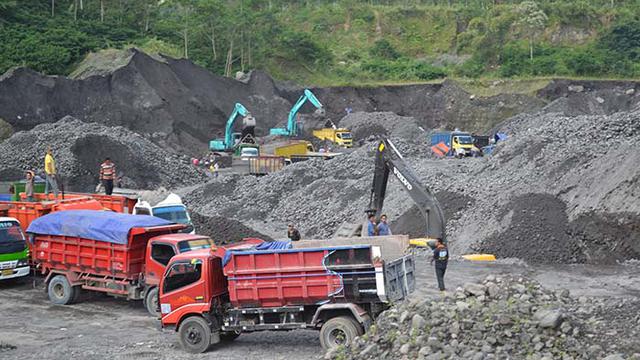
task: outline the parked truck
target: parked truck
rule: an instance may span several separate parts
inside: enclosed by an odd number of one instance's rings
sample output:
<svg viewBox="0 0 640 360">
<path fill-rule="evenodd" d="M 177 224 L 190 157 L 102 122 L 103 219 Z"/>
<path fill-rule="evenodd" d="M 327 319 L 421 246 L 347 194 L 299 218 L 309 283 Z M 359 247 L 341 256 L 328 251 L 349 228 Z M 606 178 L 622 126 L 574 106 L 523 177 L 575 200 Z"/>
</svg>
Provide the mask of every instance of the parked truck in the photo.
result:
<svg viewBox="0 0 640 360">
<path fill-rule="evenodd" d="M 8 217 L 0 217 L 0 281 L 10 279 L 28 276 L 30 271 L 29 262 L 29 251 L 24 233 L 17 219 Z"/>
<path fill-rule="evenodd" d="M 177 194 L 171 193 L 163 200 L 152 206 L 149 202 L 141 199 L 139 199 L 133 208 L 133 214 L 140 215 L 151 215 L 157 217 L 176 223 L 184 224 L 185 228 L 180 231 L 195 234 L 195 229 L 187 208 L 182 201 L 181 197 Z"/>
<path fill-rule="evenodd" d="M 347 128 L 342 128 L 330 127 L 328 128 L 317 129 L 312 131 L 313 136 L 321 140 L 325 141 L 329 141 L 341 147 L 347 148 L 351 148 L 353 144 L 353 140 L 351 132 Z"/>
<path fill-rule="evenodd" d="M 166 266 L 174 255 L 195 250 L 209 248 L 213 245 L 213 241 L 205 236 L 180 233 L 185 225 L 146 215 L 134 215 L 103 211 L 79 210 L 72 210 L 52 213 L 33 220 L 27 231 L 31 237 L 33 256 L 36 266 L 45 276 L 50 301 L 55 304 L 65 305 L 77 301 L 82 291 L 96 291 L 131 300 L 143 300 L 148 311 L 155 315 L 157 306 L 157 288 Z"/>
<path fill-rule="evenodd" d="M 480 150 L 474 145 L 474 140 L 470 133 L 457 131 L 448 131 L 432 134 L 431 141 L 432 151 L 441 156 L 453 156 L 457 157 L 474 156 L 481 154 Z"/>
<path fill-rule="evenodd" d="M 160 286 L 161 326 L 177 330 L 182 348 L 191 353 L 201 353 L 222 340 L 232 340 L 242 333 L 269 330 L 319 329 L 322 347 L 328 349 L 347 344 L 362 333 L 391 302 L 403 300 L 414 288 L 413 255 L 400 255 L 396 258 L 385 256 L 380 246 L 356 244 L 352 245 L 334 245 L 328 241 L 319 241 L 315 246 L 296 248 L 281 246 L 283 242 L 269 243 L 266 249 L 260 246 L 254 249 L 228 250 L 224 254 L 207 251 L 198 251 L 176 255 L 168 265 Z"/>
</svg>

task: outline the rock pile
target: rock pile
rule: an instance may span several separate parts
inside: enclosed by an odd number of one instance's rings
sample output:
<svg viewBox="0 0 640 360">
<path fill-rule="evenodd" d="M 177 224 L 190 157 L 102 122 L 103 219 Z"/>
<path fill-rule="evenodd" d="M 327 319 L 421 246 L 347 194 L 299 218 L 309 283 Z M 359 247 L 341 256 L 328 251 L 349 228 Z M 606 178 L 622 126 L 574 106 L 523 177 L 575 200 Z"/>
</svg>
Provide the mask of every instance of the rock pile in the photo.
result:
<svg viewBox="0 0 640 360">
<path fill-rule="evenodd" d="M 48 147 L 52 147 L 59 174 L 67 190 L 82 191 L 93 191 L 98 181 L 100 163 L 109 156 L 116 164 L 118 173 L 122 178 L 122 187 L 138 189 L 152 189 L 162 185 L 170 188 L 203 182 L 207 175 L 191 166 L 187 158 L 167 151 L 141 136 L 122 127 L 110 127 L 94 123 L 85 123 L 71 117 L 65 117 L 56 123 L 38 125 L 32 130 L 19 132 L 0 144 L 0 174 L 19 174 L 25 170 L 30 169 L 42 172 L 44 156 Z"/>
<path fill-rule="evenodd" d="M 469 283 L 452 294 L 441 299 L 418 299 L 400 304 L 384 312 L 366 334 L 354 341 L 351 345 L 326 354 L 325 359 L 478 359 L 599 359 L 612 354 L 624 359 L 623 354 L 633 359 L 640 359 L 640 344 L 635 340 L 640 333 L 640 325 L 632 320 L 638 316 L 635 312 L 640 304 L 637 300 L 597 300 L 584 298 L 574 299 L 565 291 L 554 292 L 545 290 L 537 283 L 521 278 L 489 276 L 481 283 Z M 624 322 L 628 326 L 622 330 L 615 324 L 622 319 L 613 320 L 603 310 L 614 307 L 629 312 Z"/>
<path fill-rule="evenodd" d="M 640 111 L 609 115 L 568 117 L 554 112 L 517 116 L 500 126 L 511 138 L 497 146 L 495 154 L 484 158 L 441 159 L 424 156 L 428 149 L 427 137 L 410 118 L 394 116 L 388 113 L 352 113 L 344 120 L 357 131 L 371 132 L 363 146 L 332 160 L 313 160 L 286 167 L 283 171 L 260 178 L 225 178 L 196 190 L 188 198 L 189 205 L 206 215 L 229 216 L 273 237 L 283 237 L 287 222 L 294 222 L 306 238 L 331 236 L 343 222 L 360 221 L 368 204 L 374 164 L 375 136 L 381 134 L 390 136 L 423 183 L 438 195 L 448 220 L 447 234 L 453 253 L 480 251 L 493 253 L 502 258 L 514 257 L 540 263 L 601 263 L 640 258 L 640 194 L 638 187 L 640 176 L 640 154 L 635 148 L 640 139 Z M 407 233 L 414 237 L 424 236 L 426 225 L 403 188 L 391 177 L 383 211 L 389 216 L 393 233 Z"/>
</svg>

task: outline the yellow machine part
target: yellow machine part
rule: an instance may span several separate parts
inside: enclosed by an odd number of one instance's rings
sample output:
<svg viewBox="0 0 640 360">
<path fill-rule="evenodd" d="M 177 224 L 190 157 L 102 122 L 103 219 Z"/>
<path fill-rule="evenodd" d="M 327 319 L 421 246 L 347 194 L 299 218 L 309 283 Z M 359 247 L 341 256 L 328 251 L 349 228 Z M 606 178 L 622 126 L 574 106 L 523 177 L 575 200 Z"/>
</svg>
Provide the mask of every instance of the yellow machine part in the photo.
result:
<svg viewBox="0 0 640 360">
<path fill-rule="evenodd" d="M 431 248 L 435 247 L 435 245 L 436 239 L 428 238 L 416 238 L 414 239 L 410 239 L 409 242 L 410 245 L 416 247 L 427 247 Z"/>
<path fill-rule="evenodd" d="M 491 254 L 468 254 L 462 256 L 464 259 L 472 261 L 495 261 L 496 259 L 495 255 Z"/>
</svg>

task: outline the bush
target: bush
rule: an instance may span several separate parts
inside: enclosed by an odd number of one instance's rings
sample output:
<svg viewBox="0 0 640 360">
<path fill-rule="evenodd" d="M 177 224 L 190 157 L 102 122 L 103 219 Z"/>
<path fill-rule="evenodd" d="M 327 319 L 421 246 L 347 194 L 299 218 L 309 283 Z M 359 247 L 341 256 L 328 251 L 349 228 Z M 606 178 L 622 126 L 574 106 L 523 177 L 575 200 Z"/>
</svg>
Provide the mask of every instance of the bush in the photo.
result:
<svg viewBox="0 0 640 360">
<path fill-rule="evenodd" d="M 600 45 L 605 48 L 622 55 L 628 59 L 634 61 L 640 60 L 640 20 L 632 20 L 614 26 L 602 36 L 599 40 Z"/>
<path fill-rule="evenodd" d="M 361 69 L 369 73 L 378 80 L 431 80 L 446 77 L 447 73 L 442 68 L 438 68 L 426 63 L 416 61 L 407 59 L 396 60 L 398 61 L 378 60 L 372 60 L 366 61 L 361 65 Z"/>
<path fill-rule="evenodd" d="M 284 46 L 285 50 L 289 52 L 291 56 L 305 62 L 312 62 L 318 64 L 328 64 L 333 58 L 329 50 L 316 43 L 310 35 L 306 33 L 290 31 L 286 31 L 282 35 L 280 39 L 281 44 Z"/>
<path fill-rule="evenodd" d="M 389 41 L 385 39 L 376 40 L 373 46 L 369 51 L 369 54 L 373 57 L 383 59 L 392 60 L 399 59 L 400 55 Z"/>
<path fill-rule="evenodd" d="M 580 49 L 574 51 L 567 56 L 565 60 L 568 69 L 573 72 L 573 74 L 580 76 L 593 75 L 601 75 L 604 69 L 602 58 L 602 55 L 591 49 Z"/>
<path fill-rule="evenodd" d="M 475 56 L 470 59 L 466 61 L 462 64 L 455 68 L 455 74 L 459 76 L 466 77 L 476 78 L 482 75 L 485 71 L 485 65 L 479 57 Z"/>
</svg>

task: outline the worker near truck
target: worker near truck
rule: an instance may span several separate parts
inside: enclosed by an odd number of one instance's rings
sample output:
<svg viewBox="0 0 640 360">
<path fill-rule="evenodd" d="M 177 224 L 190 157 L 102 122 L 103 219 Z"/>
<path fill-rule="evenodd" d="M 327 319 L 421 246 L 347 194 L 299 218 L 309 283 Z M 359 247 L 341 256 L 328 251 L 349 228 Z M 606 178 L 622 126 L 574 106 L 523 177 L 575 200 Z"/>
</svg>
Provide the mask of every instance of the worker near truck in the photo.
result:
<svg viewBox="0 0 640 360">
<path fill-rule="evenodd" d="M 377 230 L 377 235 L 382 236 L 392 235 L 389 226 L 387 222 L 387 215 L 383 214 L 380 219 L 380 221 L 377 226 L 378 232 Z"/>
<path fill-rule="evenodd" d="M 48 148 L 47 152 L 45 156 L 45 194 L 48 195 L 50 189 L 52 190 L 56 199 L 57 199 L 58 195 L 57 174 L 56 166 L 54 157 L 53 156 L 52 148 Z"/>
<path fill-rule="evenodd" d="M 34 172 L 30 170 L 26 172 L 25 186 L 25 190 L 26 200 L 28 202 L 34 202 L 34 182 L 35 174 Z"/>
<path fill-rule="evenodd" d="M 301 238 L 299 231 L 292 225 L 294 224 L 289 224 L 288 227 L 288 238 L 292 241 L 299 241 Z"/>
<path fill-rule="evenodd" d="M 112 195 L 114 186 L 114 181 L 116 177 L 116 167 L 109 157 L 107 157 L 100 167 L 100 180 L 103 184 L 106 195 Z"/>
<path fill-rule="evenodd" d="M 436 246 L 433 252 L 433 257 L 431 261 L 432 263 L 435 262 L 435 269 L 439 290 L 443 293 L 445 290 L 444 278 L 448 262 L 449 257 L 448 250 L 447 246 L 444 244 L 443 240 L 438 238 L 436 241 Z"/>
<path fill-rule="evenodd" d="M 376 236 L 378 232 L 375 216 L 376 215 L 372 214 L 368 216 L 367 236 Z"/>
</svg>

